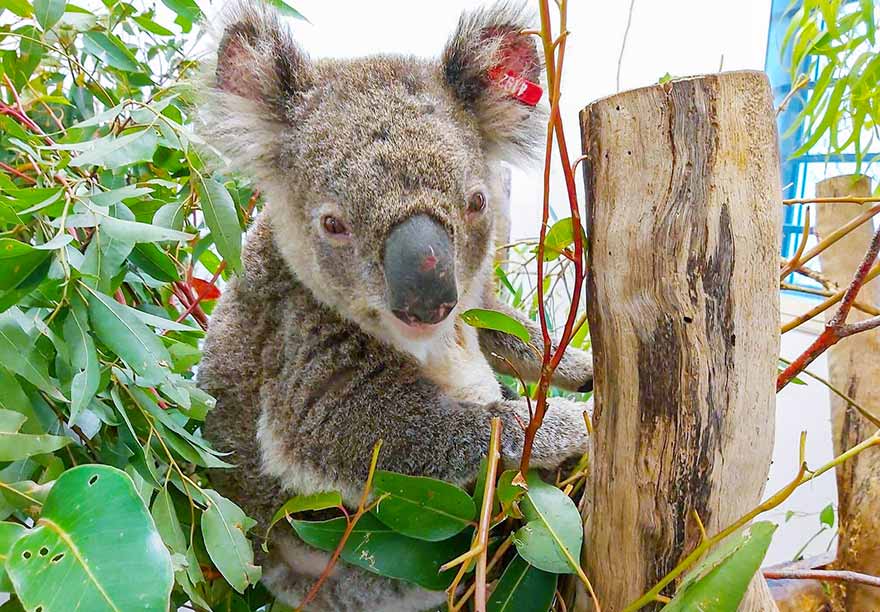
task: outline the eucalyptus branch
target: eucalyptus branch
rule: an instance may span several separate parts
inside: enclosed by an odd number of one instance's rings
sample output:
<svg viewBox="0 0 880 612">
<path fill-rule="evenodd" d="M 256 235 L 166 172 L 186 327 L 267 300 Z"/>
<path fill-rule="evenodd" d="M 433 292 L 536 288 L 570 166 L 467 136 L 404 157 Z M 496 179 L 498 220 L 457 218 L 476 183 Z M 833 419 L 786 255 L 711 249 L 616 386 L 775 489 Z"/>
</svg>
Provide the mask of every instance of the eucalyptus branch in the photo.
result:
<svg viewBox="0 0 880 612">
<path fill-rule="evenodd" d="M 823 331 L 809 347 L 780 374 L 777 379 L 777 392 L 786 386 L 790 380 L 811 363 L 820 355 L 840 340 L 851 335 L 872 329 L 880 326 L 880 317 L 876 317 L 855 323 L 847 324 L 846 320 L 858 294 L 862 287 L 867 281 L 873 265 L 880 251 L 880 227 L 875 232 L 868 249 L 851 282 L 842 297 L 840 306 L 834 316 L 826 325 Z"/>
</svg>

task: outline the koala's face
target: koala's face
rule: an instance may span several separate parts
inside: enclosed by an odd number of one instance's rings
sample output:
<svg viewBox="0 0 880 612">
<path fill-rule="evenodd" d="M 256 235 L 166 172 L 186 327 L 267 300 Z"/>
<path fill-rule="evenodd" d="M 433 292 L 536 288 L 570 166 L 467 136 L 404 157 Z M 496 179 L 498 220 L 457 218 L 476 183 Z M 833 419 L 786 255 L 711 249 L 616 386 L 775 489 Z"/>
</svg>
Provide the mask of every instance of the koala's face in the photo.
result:
<svg viewBox="0 0 880 612">
<path fill-rule="evenodd" d="M 431 62 L 407 57 L 385 56 L 355 60 L 310 62 L 295 46 L 287 29 L 270 10 L 243 3 L 230 12 L 219 47 L 211 101 L 205 105 L 208 139 L 258 180 L 265 193 L 278 245 L 297 277 L 322 301 L 367 328 L 412 340 L 428 339 L 449 328 L 455 313 L 478 304 L 493 257 L 493 221 L 501 190 L 496 162 L 506 155 L 526 153 L 539 133 L 540 119 L 533 108 L 502 87 L 493 75 L 513 75 L 534 83 L 539 78 L 539 62 L 520 12 L 505 5 L 463 17 L 440 60 Z"/>
</svg>

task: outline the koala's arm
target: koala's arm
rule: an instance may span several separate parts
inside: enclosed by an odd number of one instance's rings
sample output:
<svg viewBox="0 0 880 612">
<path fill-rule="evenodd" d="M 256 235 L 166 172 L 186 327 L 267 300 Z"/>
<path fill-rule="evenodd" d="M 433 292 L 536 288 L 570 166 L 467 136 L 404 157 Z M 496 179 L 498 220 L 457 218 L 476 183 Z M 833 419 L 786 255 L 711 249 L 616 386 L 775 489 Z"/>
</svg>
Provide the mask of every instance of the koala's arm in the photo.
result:
<svg viewBox="0 0 880 612">
<path fill-rule="evenodd" d="M 503 425 L 502 456 L 505 466 L 517 465 L 523 446 L 523 432 L 516 418 L 527 424 L 529 416 L 525 400 L 500 401 L 485 405 L 458 401 L 443 394 L 435 384 L 419 376 L 416 367 L 402 366 L 395 357 L 372 352 L 354 359 L 327 359 L 324 366 L 289 371 L 290 378 L 264 394 L 261 441 L 264 459 L 266 470 L 282 479 L 288 488 L 304 494 L 332 488 L 341 490 L 347 503 L 356 502 L 366 477 L 372 449 L 378 439 L 384 440 L 378 462 L 381 469 L 433 477 L 464 485 L 474 481 L 481 458 L 487 451 L 491 417 L 500 416 Z M 554 397 L 533 447 L 532 466 L 552 469 L 581 456 L 587 449 L 588 437 L 582 414 L 590 405 Z"/>
<path fill-rule="evenodd" d="M 480 347 L 491 367 L 501 373 L 515 375 L 509 364 L 495 355 L 506 358 L 523 378 L 529 381 L 536 381 L 540 376 L 541 362 L 538 355 L 517 338 L 505 333 L 486 329 L 479 329 Z M 593 367 L 591 354 L 569 346 L 554 374 L 552 382 L 555 386 L 571 391 L 582 392 L 591 391 L 593 387 Z M 493 295 L 485 297 L 484 304 L 485 308 L 502 312 L 522 323 L 528 329 L 531 344 L 541 350 L 543 343 L 540 327 L 521 312 L 497 300 Z M 557 347 L 554 341 L 552 351 Z"/>
</svg>

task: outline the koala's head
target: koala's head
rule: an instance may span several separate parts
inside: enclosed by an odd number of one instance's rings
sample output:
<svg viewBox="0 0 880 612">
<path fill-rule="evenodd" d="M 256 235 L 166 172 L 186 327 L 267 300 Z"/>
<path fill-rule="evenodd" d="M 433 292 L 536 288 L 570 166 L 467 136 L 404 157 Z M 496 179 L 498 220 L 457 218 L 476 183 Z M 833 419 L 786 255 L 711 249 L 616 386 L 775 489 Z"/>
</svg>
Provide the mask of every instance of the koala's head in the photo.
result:
<svg viewBox="0 0 880 612">
<path fill-rule="evenodd" d="M 522 9 L 505 3 L 464 15 L 439 58 L 431 61 L 401 56 L 378 56 L 351 60 L 311 61 L 297 46 L 288 28 L 271 9 L 246 1 L 227 10 L 217 34 L 216 59 L 203 90 L 201 123 L 207 141 L 221 152 L 240 173 L 252 176 L 264 193 L 276 240 L 287 264 L 318 299 L 371 332 L 411 342 L 422 342 L 449 330 L 455 313 L 478 304 L 494 256 L 494 209 L 502 195 L 498 162 L 531 156 L 542 132 L 542 120 L 534 105 L 523 99 L 540 79 L 541 66 L 533 38 L 521 32 L 531 26 Z"/>
</svg>

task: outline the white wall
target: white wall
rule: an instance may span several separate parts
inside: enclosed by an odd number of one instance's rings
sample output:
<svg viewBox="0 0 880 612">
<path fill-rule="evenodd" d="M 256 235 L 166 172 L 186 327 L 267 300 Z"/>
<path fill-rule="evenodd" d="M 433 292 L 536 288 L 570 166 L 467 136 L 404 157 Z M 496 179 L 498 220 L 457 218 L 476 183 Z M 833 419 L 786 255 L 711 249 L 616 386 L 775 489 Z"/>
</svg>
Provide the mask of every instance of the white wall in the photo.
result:
<svg viewBox="0 0 880 612">
<path fill-rule="evenodd" d="M 770 8 L 770 0 L 637 0 L 620 73 L 622 90 L 652 84 L 667 72 L 676 77 L 717 71 L 723 62 L 723 69 L 763 69 Z M 314 57 L 341 57 L 390 52 L 428 57 L 439 55 L 462 10 L 481 3 L 464 0 L 417 2 L 398 0 L 376 0 L 372 2 L 336 2 L 325 0 L 293 0 L 312 23 L 293 21 L 298 40 Z M 616 72 L 629 6 L 629 1 L 601 2 L 570 0 L 569 35 L 563 84 L 562 112 L 572 157 L 579 155 L 580 134 L 576 113 L 590 101 L 616 92 Z M 828 396 L 824 387 L 809 379 L 807 387 L 792 385 L 780 394 L 777 409 L 776 450 L 767 489 L 768 493 L 782 487 L 797 470 L 797 440 L 802 428 L 808 430 L 807 455 L 811 467 L 820 464 L 832 456 L 828 420 Z M 788 559 L 819 526 L 818 512 L 835 497 L 833 476 L 829 474 L 803 488 L 768 518 L 783 523 L 767 557 L 768 564 Z M 513 187 L 513 238 L 532 236 L 537 234 L 541 187 L 540 167 L 516 170 Z M 811 341 L 810 335 L 794 332 L 783 337 L 782 354 L 791 358 Z M 563 215 L 567 206 L 561 176 L 556 168 L 551 201 Z M 809 552 L 824 551 L 830 533 L 814 541 Z M 824 376 L 825 361 L 820 359 L 811 369 Z M 784 520 L 787 509 L 798 513 L 786 524 Z"/>
</svg>

